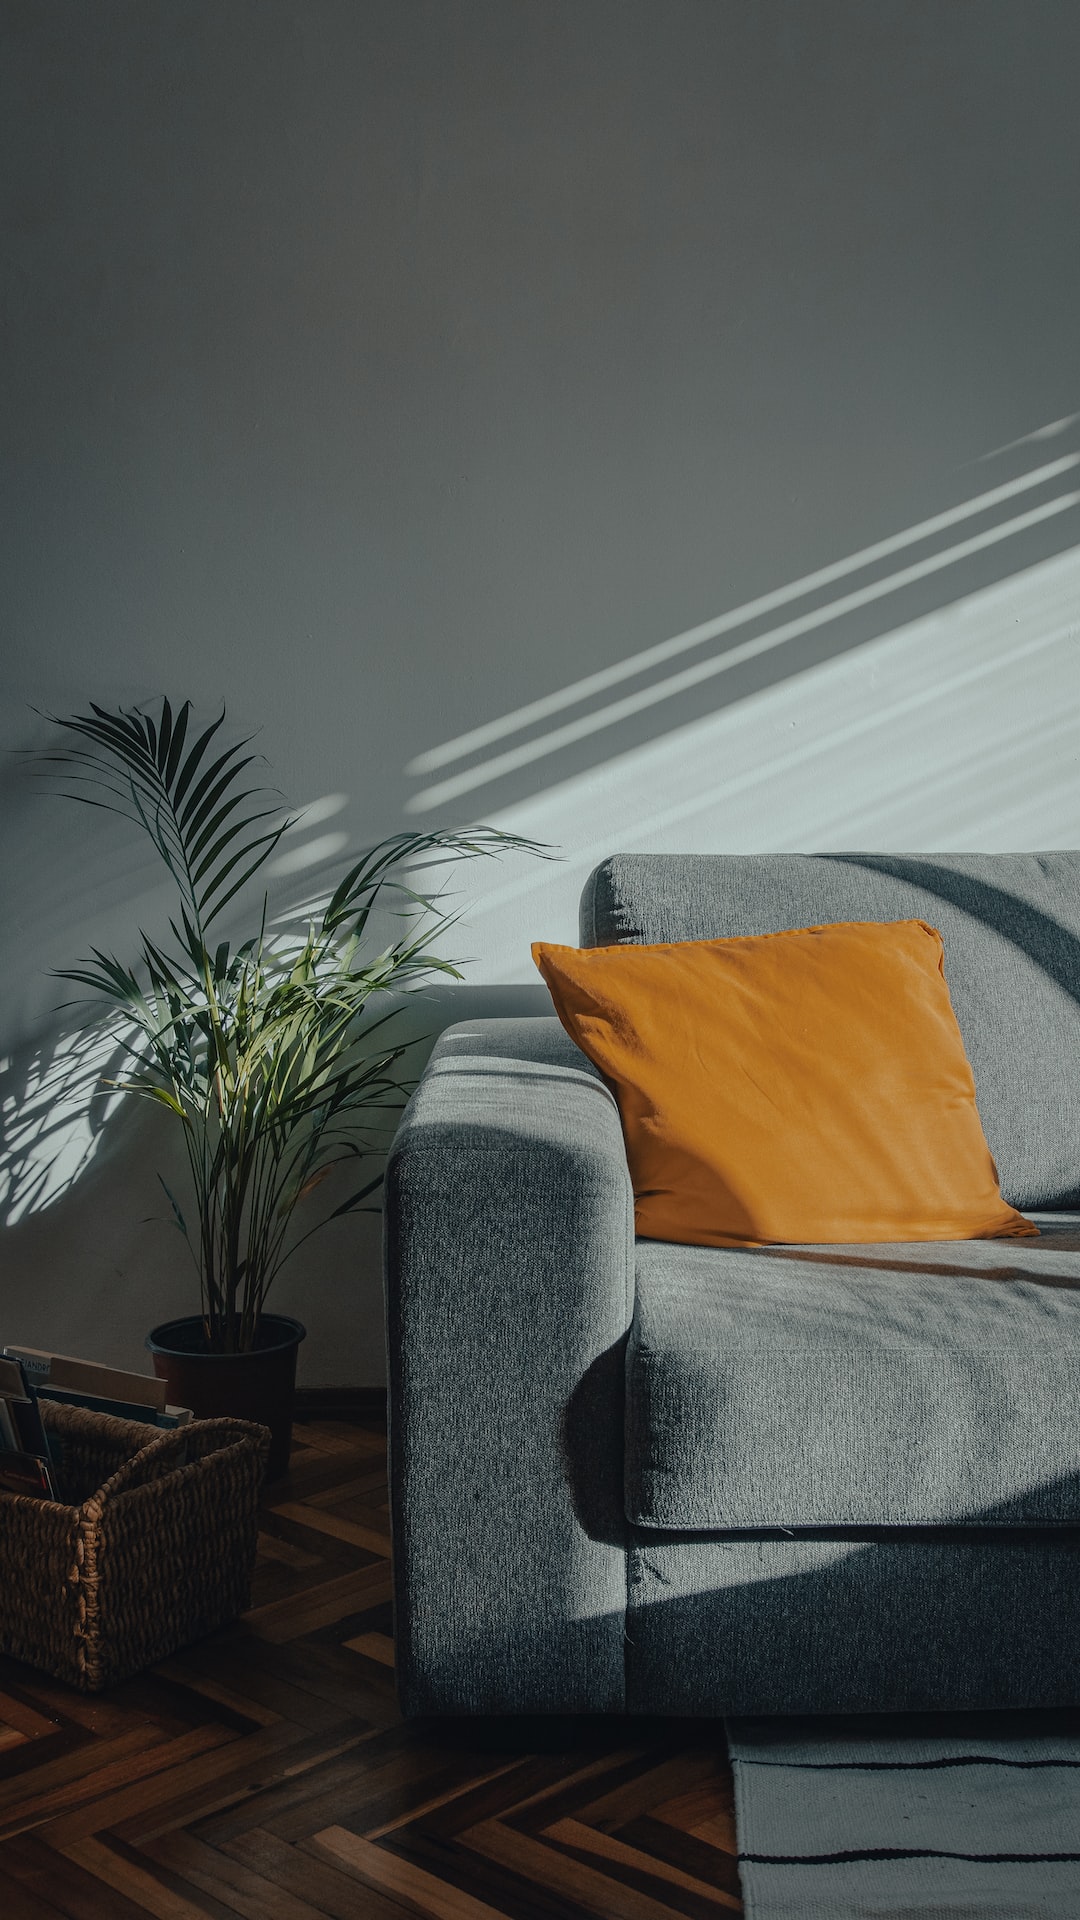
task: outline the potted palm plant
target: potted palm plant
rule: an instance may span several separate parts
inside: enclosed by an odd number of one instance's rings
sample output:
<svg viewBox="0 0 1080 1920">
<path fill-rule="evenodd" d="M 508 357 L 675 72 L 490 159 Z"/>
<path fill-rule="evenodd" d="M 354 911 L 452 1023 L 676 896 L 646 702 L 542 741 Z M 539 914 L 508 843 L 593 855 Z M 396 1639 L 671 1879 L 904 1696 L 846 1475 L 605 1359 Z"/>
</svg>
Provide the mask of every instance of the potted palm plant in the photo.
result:
<svg viewBox="0 0 1080 1920">
<path fill-rule="evenodd" d="M 134 965 L 98 951 L 59 975 L 93 990 L 94 1018 L 122 1016 L 129 1070 L 117 1086 L 155 1102 L 174 1116 L 186 1147 L 190 1190 L 182 1199 L 161 1183 L 198 1267 L 201 1311 L 154 1328 L 147 1340 L 156 1373 L 169 1381 L 171 1399 L 201 1414 L 232 1413 L 259 1420 L 272 1429 L 270 1474 L 283 1472 L 288 1460 L 297 1349 L 306 1332 L 298 1320 L 265 1311 L 267 1293 L 285 1261 L 324 1220 L 298 1233 L 296 1210 L 340 1161 L 377 1155 L 410 1084 L 399 1067 L 408 1042 L 398 1037 L 402 999 L 439 974 L 462 977 L 433 947 L 452 919 L 408 883 L 424 860 L 436 864 L 535 844 L 493 829 L 397 834 L 351 863 L 328 901 L 303 926 L 270 932 L 265 893 L 257 930 L 238 944 L 219 936 L 223 914 L 243 886 L 265 867 L 291 820 L 267 789 L 254 784 L 249 740 L 222 746 L 223 713 L 193 737 L 190 701 L 175 710 L 165 698 L 158 707 L 92 711 L 56 721 L 70 738 L 44 758 L 64 771 L 68 796 L 123 814 L 146 830 L 175 885 L 179 901 L 167 942 L 140 932 Z M 405 903 L 402 932 L 373 952 L 373 912 L 392 894 Z M 381 1181 L 374 1172 L 326 1218 L 363 1208 Z"/>
</svg>

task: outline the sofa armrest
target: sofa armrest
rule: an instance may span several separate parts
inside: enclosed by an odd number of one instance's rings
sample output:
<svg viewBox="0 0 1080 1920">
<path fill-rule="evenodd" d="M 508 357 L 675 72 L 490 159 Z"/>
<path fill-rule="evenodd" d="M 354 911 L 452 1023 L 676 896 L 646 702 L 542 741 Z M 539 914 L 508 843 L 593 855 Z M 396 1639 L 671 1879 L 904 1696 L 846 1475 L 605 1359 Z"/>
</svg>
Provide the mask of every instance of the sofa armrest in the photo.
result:
<svg viewBox="0 0 1080 1920">
<path fill-rule="evenodd" d="M 445 1032 L 403 1117 L 388 1163 L 385 1218 L 391 1473 L 399 1691 L 407 1714 L 623 1711 L 626 1566 L 622 1512 L 623 1349 L 633 1307 L 633 1201 L 617 1107 L 599 1076 L 553 1018 L 471 1022 Z"/>
</svg>

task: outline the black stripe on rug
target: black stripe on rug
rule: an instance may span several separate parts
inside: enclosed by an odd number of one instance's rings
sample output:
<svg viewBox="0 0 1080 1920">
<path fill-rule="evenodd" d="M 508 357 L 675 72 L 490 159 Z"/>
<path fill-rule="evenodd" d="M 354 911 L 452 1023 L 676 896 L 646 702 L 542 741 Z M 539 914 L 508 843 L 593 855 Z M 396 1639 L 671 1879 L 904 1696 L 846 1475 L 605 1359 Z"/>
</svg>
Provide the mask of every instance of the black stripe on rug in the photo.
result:
<svg viewBox="0 0 1080 1920">
<path fill-rule="evenodd" d="M 863 1861 L 926 1858 L 954 1859 L 992 1864 L 1015 1864 L 1080 1861 L 1080 1853 L 970 1853 L 937 1849 L 915 1849 L 882 1848 L 844 1851 L 817 1855 L 773 1855 L 753 1853 L 739 1853 L 739 1864 L 772 1865 L 824 1865 Z"/>
<path fill-rule="evenodd" d="M 1020 1769 L 1065 1768 L 1080 1768 L 1080 1761 L 1060 1758 L 1042 1759 L 1008 1759 L 1000 1755 L 974 1753 L 969 1755 L 944 1757 L 931 1760 L 902 1761 L 898 1760 L 880 1761 L 861 1760 L 855 1761 L 830 1760 L 826 1761 L 771 1761 L 758 1758 L 738 1760 L 740 1765 L 777 1766 L 809 1771 L 843 1771 L 876 1772 L 927 1771 L 975 1765 L 990 1765 Z"/>
</svg>

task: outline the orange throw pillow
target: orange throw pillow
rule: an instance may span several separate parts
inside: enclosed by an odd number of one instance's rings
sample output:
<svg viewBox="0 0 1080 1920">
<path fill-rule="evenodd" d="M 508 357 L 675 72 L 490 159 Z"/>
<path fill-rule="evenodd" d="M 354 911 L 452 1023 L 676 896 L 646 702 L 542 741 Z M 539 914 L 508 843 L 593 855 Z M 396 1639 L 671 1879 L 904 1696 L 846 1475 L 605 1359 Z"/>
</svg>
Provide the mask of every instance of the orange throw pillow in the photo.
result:
<svg viewBox="0 0 1080 1920">
<path fill-rule="evenodd" d="M 1003 1200 L 976 1106 L 974 1081 L 944 977 L 942 936 L 920 920 L 849 923 L 722 940 L 577 949 L 537 942 L 532 950 L 565 1029 L 611 1084 L 621 1115 L 636 1203 L 636 1231 L 643 1237 L 700 1245 L 919 1241 L 1032 1236 L 1038 1229 Z"/>
</svg>

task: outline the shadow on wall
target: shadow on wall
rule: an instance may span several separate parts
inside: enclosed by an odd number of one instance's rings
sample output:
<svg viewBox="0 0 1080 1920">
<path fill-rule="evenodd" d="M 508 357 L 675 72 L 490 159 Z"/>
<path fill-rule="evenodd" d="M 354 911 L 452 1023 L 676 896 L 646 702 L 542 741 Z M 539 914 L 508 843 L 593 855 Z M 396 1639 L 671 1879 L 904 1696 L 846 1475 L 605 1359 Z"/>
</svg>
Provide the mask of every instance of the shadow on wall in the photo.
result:
<svg viewBox="0 0 1080 1920">
<path fill-rule="evenodd" d="M 577 896 L 591 866 L 617 850 L 735 851 L 805 849 L 1061 845 L 1080 837 L 1080 789 L 1074 743 L 1080 716 L 1080 415 L 1067 415 L 986 460 L 1020 462 L 1020 471 L 893 535 L 420 754 L 409 768 L 422 783 L 406 806 L 441 823 L 481 816 L 557 847 L 563 865 L 544 872 L 525 859 L 455 879 L 472 984 L 531 983 L 530 938 L 575 938 Z M 36 1037 L 54 1022 L 48 973 L 91 945 L 122 952 L 135 903 L 149 930 L 166 925 L 170 897 L 153 853 L 136 830 L 118 831 L 99 855 L 33 792 L 28 768 L 17 760 L 0 770 L 0 796 L 19 858 L 19 965 L 4 1012 L 0 1047 Z M 272 867 L 275 911 L 296 911 L 325 891 L 350 839 L 347 792 L 309 799 Z M 17 744 L 43 745 L 48 729 L 40 723 Z"/>
<path fill-rule="evenodd" d="M 417 809 L 441 814 L 474 804 L 492 824 L 548 842 L 563 856 L 552 868 L 509 857 L 493 873 L 457 875 L 454 886 L 463 921 L 452 954 L 467 961 L 467 985 L 439 987 L 411 1011 L 417 1071 L 431 1039 L 454 1019 L 551 1011 L 528 957 L 532 937 L 575 940 L 579 890 L 593 865 L 618 849 L 708 851 L 981 846 L 1080 844 L 1080 770 L 1075 745 L 1080 717 L 1080 547 L 1074 543 L 1080 476 L 1075 415 L 1037 431 L 1004 454 L 1019 470 L 931 518 L 729 612 L 419 756 Z M 147 1156 L 153 1128 L 118 1127 L 108 1054 L 55 1022 L 49 967 L 70 963 L 91 944 L 124 953 L 135 922 L 163 929 L 171 902 L 152 853 L 133 831 L 117 834 L 103 859 L 63 835 L 61 816 L 30 790 L 26 765 L 9 763 L 0 776 L 25 875 L 20 978 L 8 1009 L 7 1059 L 0 1070 L 0 1212 L 23 1299 L 34 1301 L 34 1274 L 67 1262 L 87 1231 L 74 1189 L 111 1144 L 140 1162 L 130 1181 L 131 1224 L 95 1255 L 98 1278 L 150 1263 L 188 1296 L 187 1250 L 162 1248 L 163 1200 Z M 340 791 L 309 800 L 275 865 L 272 906 L 279 918 L 312 905 L 340 869 L 348 796 Z M 297 1267 L 298 1289 L 317 1283 L 329 1292 L 356 1244 L 332 1227 L 314 1266 Z M 355 1224 L 369 1305 L 379 1293 L 377 1228 Z M 551 783 L 508 804 L 499 796 L 530 791 L 541 774 Z M 329 1212 L 342 1196 L 329 1181 L 321 1198 Z M 1045 952 L 1032 955 L 1054 975 L 1049 933 Z"/>
<path fill-rule="evenodd" d="M 12 1035 L 0 1064 L 0 1227 L 5 1284 L 3 1337 L 78 1351 L 130 1366 L 146 1365 L 140 1342 L 147 1328 L 162 1318 L 197 1308 L 199 1291 L 191 1253 L 173 1212 L 172 1194 L 185 1212 L 189 1178 L 177 1121 L 110 1084 L 128 1068 L 122 1019 L 108 1014 L 104 1025 L 87 1030 L 70 1004 L 84 990 L 43 973 L 39 987 L 52 1003 L 47 1017 L 28 1021 L 25 1007 L 16 1011 L 31 1031 Z M 87 840 L 59 839 L 58 862 L 76 871 L 70 886 L 54 878 L 48 827 L 55 847 L 61 810 L 45 806 L 30 759 L 2 774 L 33 825 L 23 928 L 25 952 L 70 966 L 94 946 L 129 960 L 138 948 L 137 927 L 172 947 L 168 929 L 176 894 L 151 846 L 127 824 L 95 816 Z M 273 1303 L 314 1323 L 304 1360 L 308 1382 L 340 1385 L 345 1377 L 377 1380 L 381 1372 L 379 1221 L 365 1216 L 333 1222 L 296 1256 L 276 1285 Z M 323 830 L 347 802 L 333 793 L 309 805 L 270 868 L 270 931 L 291 940 L 341 879 L 344 835 Z M 405 1077 L 417 1074 L 438 1031 L 476 1003 L 451 1001 L 439 977 L 422 994 L 385 996 L 396 1011 Z M 296 1238 L 343 1204 L 357 1177 L 342 1165 L 304 1203 Z M 262 892 L 254 881 L 221 918 L 220 934 L 246 939 L 259 925 Z M 401 935 L 393 903 L 368 926 L 370 955 Z M 512 988 L 494 998 L 507 1013 L 534 1011 L 537 993 Z M 453 958 L 453 935 L 436 942 L 441 953 Z M 407 900 L 400 908 L 414 921 L 416 908 Z"/>
<path fill-rule="evenodd" d="M 541 765 L 558 781 L 595 766 L 598 745 L 608 754 L 632 747 L 825 662 L 918 617 L 971 595 L 1075 543 L 1080 495 L 1080 452 L 1076 451 L 1077 413 L 1037 430 L 1003 455 L 1034 454 L 1015 473 L 958 501 L 946 510 L 528 703 L 416 756 L 405 772 L 425 782 L 406 803 L 409 813 L 431 814 L 474 794 L 491 792 L 497 804 L 510 804 L 534 788 L 534 777 L 523 770 Z M 613 697 L 614 690 L 632 681 L 640 684 Z"/>
<path fill-rule="evenodd" d="M 923 888 L 983 922 L 996 933 L 1015 942 L 1062 991 L 1080 1005 L 1080 942 L 1072 932 L 1027 902 L 1021 902 L 1008 892 L 930 861 L 914 862 L 910 857 L 902 863 L 884 854 L 832 854 L 823 856 L 837 862 L 891 875 Z"/>
<path fill-rule="evenodd" d="M 724 698 L 707 713 L 486 812 L 493 823 L 561 847 L 563 866 L 534 874 L 511 860 L 499 875 L 469 877 L 476 889 L 467 917 L 485 979 L 527 980 L 533 938 L 575 939 L 577 898 L 591 868 L 613 851 L 838 851 L 845 847 L 1000 850 L 1080 845 L 1080 549 L 1076 536 L 1080 455 L 1070 446 L 1004 485 L 757 601 L 424 755 L 413 765 L 432 771 L 469 752 L 473 762 L 452 775 L 476 802 L 499 794 L 501 777 L 485 782 L 504 754 L 519 755 L 513 781 L 559 770 L 558 738 L 565 723 L 591 751 L 620 741 L 620 702 L 636 704 L 635 724 L 654 731 L 673 683 L 685 677 L 696 700 L 722 684 Z M 946 519 L 949 542 L 911 565 L 934 590 L 934 605 L 912 616 L 893 565 L 848 596 L 874 602 L 876 623 L 891 615 L 886 631 L 855 628 L 830 588 L 876 556 L 895 554 Z M 999 576 L 977 584 L 977 555 L 954 567 L 952 528 L 968 513 L 991 516 L 972 539 L 990 542 Z M 1054 530 L 1054 550 L 1034 559 L 1011 547 L 1016 521 L 1052 508 L 1038 528 Z M 797 603 L 805 592 L 821 601 L 778 626 L 761 609 Z M 708 638 L 745 620 L 759 629 L 719 650 Z M 1048 491 L 1042 506 L 1014 514 L 1016 488 Z M 629 674 L 643 683 L 613 702 L 599 692 Z M 416 807 L 452 805 L 437 782 L 417 795 Z M 1058 447 L 1075 438 L 1073 417 L 1053 425 Z M 579 701 L 585 710 L 550 728 L 543 723 Z M 743 665 L 761 672 L 763 682 L 747 691 L 740 679 Z M 666 665 L 682 652 L 695 657 L 672 675 Z M 809 658 L 800 637 L 813 625 L 817 636 Z M 1012 551 L 1015 571 L 1000 573 L 1004 552 Z"/>
<path fill-rule="evenodd" d="M 124 1069 L 126 1056 L 118 1034 L 107 1027 L 100 1031 L 58 1030 L 37 1046 L 24 1045 L 0 1064 L 0 1225 L 8 1226 L 52 1204 L 79 1178 L 106 1137 L 106 1129 L 122 1098 L 108 1082 Z"/>
<path fill-rule="evenodd" d="M 144 940 L 183 975 L 186 945 L 180 923 L 183 900 L 172 834 L 164 836 L 129 770 L 96 760 L 45 715 L 36 715 L 38 739 L 3 769 L 5 797 L 33 823 L 29 858 L 21 930 L 26 958 L 49 953 L 56 964 L 40 978 L 55 1004 L 22 1035 L 8 1012 L 7 1058 L 0 1057 L 0 1221 L 9 1226 L 48 1207 L 70 1190 L 101 1148 L 122 1093 L 145 1036 L 97 986 L 112 977 L 111 955 L 141 974 Z M 186 792 L 184 835 L 212 949 L 221 940 L 218 959 L 265 933 L 268 950 L 288 967 L 318 926 L 338 889 L 355 881 L 371 849 L 343 858 L 349 835 L 323 828 L 350 804 L 347 793 L 327 793 L 292 814 L 279 790 L 260 783 L 257 757 L 230 727 L 211 740 L 226 718 L 222 710 L 179 764 L 190 701 L 179 707 L 168 778 Z M 374 865 L 379 892 L 358 898 L 353 914 L 363 908 L 359 961 L 392 954 L 408 969 L 414 943 L 452 965 L 453 886 L 444 878 L 430 897 L 431 849 L 421 844 L 382 873 L 383 859 Z M 409 1049 L 401 1070 L 406 1082 L 420 1072 L 428 1045 L 445 1024 L 443 978 L 433 964 L 424 992 L 377 988 L 364 1011 L 366 1027 L 393 1020 L 393 1032 L 371 1043 L 380 1053 L 387 1042 Z M 57 797 L 72 824 L 84 825 L 86 803 L 94 809 L 85 833 L 48 845 L 46 829 L 57 825 Z M 77 854 L 77 876 L 63 872 Z M 145 713 L 153 703 L 131 702 Z"/>
<path fill-rule="evenodd" d="M 161 1127 L 159 1115 L 152 1122 L 145 1102 L 119 1092 L 111 1083 L 127 1065 L 116 1021 L 100 1029 L 58 1027 L 44 1042 L 19 1045 L 0 1064 L 0 1232 L 62 1203 L 113 1145 L 129 1144 L 142 1131 L 138 1120 Z M 509 1018 L 551 1014 L 550 1000 L 544 987 L 473 987 L 437 984 L 407 1001 L 399 995 L 400 1037 L 410 1048 L 401 1066 L 407 1078 L 418 1077 L 439 1034 L 450 1024 L 473 1018 Z M 337 1174 L 318 1203 L 327 1214 L 353 1183 L 346 1172 Z M 165 1152 L 174 1176 L 182 1178 L 183 1168 L 173 1153 Z M 169 1221 L 169 1206 L 162 1200 L 161 1220 Z"/>
</svg>

